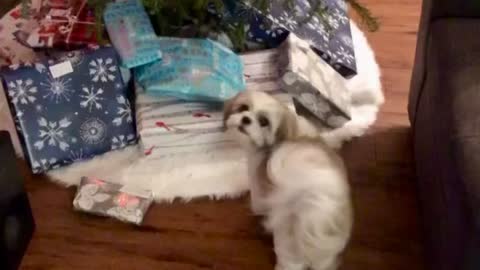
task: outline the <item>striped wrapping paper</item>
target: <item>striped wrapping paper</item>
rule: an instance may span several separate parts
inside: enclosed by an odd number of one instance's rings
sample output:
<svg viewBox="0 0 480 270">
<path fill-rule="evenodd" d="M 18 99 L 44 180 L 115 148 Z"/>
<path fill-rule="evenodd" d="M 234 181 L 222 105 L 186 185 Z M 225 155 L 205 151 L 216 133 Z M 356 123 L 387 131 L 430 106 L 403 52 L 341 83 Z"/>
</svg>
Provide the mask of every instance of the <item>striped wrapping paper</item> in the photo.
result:
<svg viewBox="0 0 480 270">
<path fill-rule="evenodd" d="M 225 135 L 223 125 L 223 117 L 222 104 L 218 104 L 195 102 L 187 102 L 168 97 L 156 97 L 148 95 L 139 87 L 137 87 L 136 113 L 137 125 L 137 130 L 140 135 L 140 140 L 144 153 L 152 159 L 160 159 L 166 156 L 188 154 L 209 153 L 216 156 L 222 156 L 222 152 L 226 153 L 239 147 Z M 277 50 L 267 50 L 243 55 L 244 67 L 247 89 L 259 91 L 267 91 L 292 108 L 293 104 L 291 97 L 286 93 L 280 91 L 278 81 L 278 72 L 276 62 Z"/>
</svg>

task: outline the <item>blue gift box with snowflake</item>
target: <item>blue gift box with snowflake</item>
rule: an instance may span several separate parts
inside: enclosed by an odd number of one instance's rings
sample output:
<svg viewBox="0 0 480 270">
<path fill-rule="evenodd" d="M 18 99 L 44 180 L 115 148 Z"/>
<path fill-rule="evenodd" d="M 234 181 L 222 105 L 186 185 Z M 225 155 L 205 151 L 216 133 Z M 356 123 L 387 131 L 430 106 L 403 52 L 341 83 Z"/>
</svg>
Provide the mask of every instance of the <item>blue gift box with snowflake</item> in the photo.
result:
<svg viewBox="0 0 480 270">
<path fill-rule="evenodd" d="M 247 40 L 257 43 L 269 48 L 278 46 L 287 38 L 289 31 L 301 39 L 307 41 L 316 53 L 344 77 L 351 77 L 357 74 L 356 64 L 347 7 L 345 0 L 293 0 L 293 8 L 286 4 L 286 0 L 274 0 L 268 1 L 269 6 L 266 11 L 260 11 L 238 1 L 232 0 L 224 0 L 226 9 L 222 12 L 222 19 L 227 22 L 236 23 L 241 22 L 246 23 L 246 30 Z M 319 9 L 327 10 L 323 19 L 312 12 Z"/>
<path fill-rule="evenodd" d="M 58 55 L 55 59 L 28 65 L 14 65 L 2 71 L 1 76 L 15 122 L 25 153 L 34 173 L 39 173 L 113 150 L 122 148 L 136 142 L 136 134 L 128 93 L 128 87 L 122 78 L 118 63 L 118 57 L 116 51 L 109 46 L 95 49 L 70 52 Z"/>
</svg>

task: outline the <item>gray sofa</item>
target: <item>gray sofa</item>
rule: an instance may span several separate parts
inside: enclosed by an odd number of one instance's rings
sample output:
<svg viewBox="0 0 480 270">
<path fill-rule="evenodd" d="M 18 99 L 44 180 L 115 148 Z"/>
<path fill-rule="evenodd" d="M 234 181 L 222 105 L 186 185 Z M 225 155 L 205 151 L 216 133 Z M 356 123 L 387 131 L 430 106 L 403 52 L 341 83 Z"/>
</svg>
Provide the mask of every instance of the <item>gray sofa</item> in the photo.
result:
<svg viewBox="0 0 480 270">
<path fill-rule="evenodd" d="M 480 270 L 480 0 L 424 0 L 418 36 L 417 47 L 412 79 L 409 106 L 409 114 L 414 136 L 414 151 L 419 197 L 425 237 L 425 252 L 428 269 L 441 270 Z"/>
</svg>

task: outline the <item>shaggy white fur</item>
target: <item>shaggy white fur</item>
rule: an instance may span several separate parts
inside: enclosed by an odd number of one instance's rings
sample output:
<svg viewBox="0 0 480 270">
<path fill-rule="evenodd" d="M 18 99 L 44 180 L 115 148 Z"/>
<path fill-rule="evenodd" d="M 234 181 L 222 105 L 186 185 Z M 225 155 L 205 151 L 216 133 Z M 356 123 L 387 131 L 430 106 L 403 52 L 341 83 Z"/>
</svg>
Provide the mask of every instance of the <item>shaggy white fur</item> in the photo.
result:
<svg viewBox="0 0 480 270">
<path fill-rule="evenodd" d="M 78 184 L 82 176 L 93 176 L 110 181 L 152 190 L 156 201 L 170 201 L 176 198 L 187 200 L 198 197 L 209 196 L 213 198 L 228 197 L 234 197 L 248 190 L 247 171 L 245 157 L 242 150 L 217 153 L 202 154 L 166 160 L 161 163 L 153 164 L 141 158 L 141 154 L 135 145 L 122 150 L 108 153 L 88 161 L 76 163 L 67 167 L 52 171 L 48 174 L 53 181 L 69 186 Z M 352 92 L 352 120 L 341 128 L 324 133 L 325 140 L 333 147 L 340 147 L 343 142 L 349 140 L 353 137 L 363 135 L 367 128 L 374 123 L 379 107 L 384 101 L 381 86 L 379 68 L 375 60 L 374 54 L 364 35 L 352 21 L 352 37 L 355 48 L 358 75 L 347 81 L 347 88 Z"/>
</svg>

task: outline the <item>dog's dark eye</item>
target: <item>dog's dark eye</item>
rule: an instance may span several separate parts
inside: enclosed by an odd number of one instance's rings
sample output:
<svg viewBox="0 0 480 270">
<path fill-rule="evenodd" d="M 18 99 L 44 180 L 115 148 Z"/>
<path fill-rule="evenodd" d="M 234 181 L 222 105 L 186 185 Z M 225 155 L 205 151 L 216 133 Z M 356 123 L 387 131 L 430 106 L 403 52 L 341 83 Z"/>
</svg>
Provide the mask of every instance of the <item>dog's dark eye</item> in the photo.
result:
<svg viewBox="0 0 480 270">
<path fill-rule="evenodd" d="M 244 104 L 242 105 L 238 108 L 238 112 L 242 112 L 247 111 L 249 110 L 249 106 Z"/>
<path fill-rule="evenodd" d="M 265 127 L 269 126 L 270 122 L 269 122 L 268 118 L 267 118 L 264 116 L 259 116 L 258 118 L 259 124 L 261 127 Z"/>
</svg>

